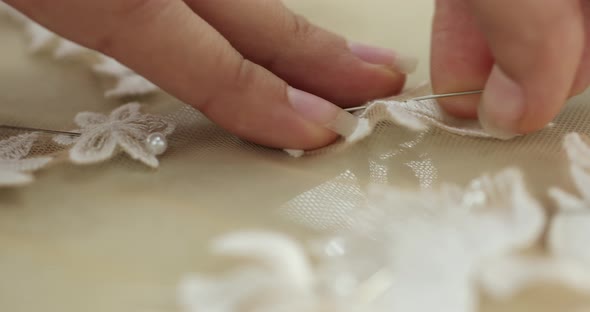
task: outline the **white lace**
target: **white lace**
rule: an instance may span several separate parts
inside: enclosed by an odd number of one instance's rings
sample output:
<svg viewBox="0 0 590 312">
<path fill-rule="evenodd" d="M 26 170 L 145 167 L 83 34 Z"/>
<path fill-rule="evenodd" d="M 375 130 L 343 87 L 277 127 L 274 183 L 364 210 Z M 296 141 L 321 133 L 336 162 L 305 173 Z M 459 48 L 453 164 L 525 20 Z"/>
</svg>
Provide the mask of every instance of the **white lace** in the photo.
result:
<svg viewBox="0 0 590 312">
<path fill-rule="evenodd" d="M 53 158 L 49 157 L 40 157 L 26 158 L 38 137 L 37 133 L 32 133 L 12 137 L 0 142 L 0 186 L 15 186 L 27 184 L 34 180 L 30 172 L 40 169 L 50 162 Z"/>
<path fill-rule="evenodd" d="M 244 303 L 256 304 L 251 311 L 301 311 L 301 307 L 307 307 L 306 311 L 320 311 L 326 307 L 335 307 L 334 311 L 396 311 L 429 312 L 434 311 L 467 312 L 476 310 L 478 298 L 475 286 L 481 272 L 496 259 L 510 256 L 512 252 L 529 247 L 537 242 L 544 228 L 545 216 L 541 206 L 527 193 L 520 173 L 515 170 L 507 170 L 493 177 L 484 176 L 463 189 L 453 185 L 446 185 L 438 191 L 412 192 L 388 187 L 376 186 L 369 191 L 367 208 L 351 216 L 351 227 L 335 236 L 314 244 L 315 255 L 320 261 L 315 270 L 309 267 L 306 253 L 292 240 L 280 236 L 239 233 L 232 235 L 226 250 L 235 251 L 233 255 L 250 256 L 265 264 L 266 270 L 256 266 L 246 267 L 226 278 L 208 280 L 194 275 L 180 286 L 181 301 L 187 312 L 207 311 L 228 312 L 239 311 Z M 255 299 L 263 294 L 267 298 L 280 299 L 259 302 Z M 271 294 L 293 294 L 288 298 Z"/>
<path fill-rule="evenodd" d="M 140 113 L 140 103 L 130 103 L 113 110 L 108 116 L 100 113 L 84 112 L 78 113 L 74 121 L 80 128 L 72 131 L 82 133 L 79 138 L 71 136 L 61 135 L 54 138 L 57 143 L 64 145 L 73 145 L 69 152 L 70 158 L 74 163 L 85 164 L 100 162 L 112 158 L 118 151 L 123 151 L 133 158 L 138 160 L 151 167 L 158 167 L 159 162 L 155 155 L 147 148 L 146 141 L 148 136 L 153 133 L 160 133 L 166 136 L 172 133 L 175 125 L 161 117 L 147 114 Z"/>
<path fill-rule="evenodd" d="M 88 49 L 66 39 L 60 37 L 55 34 L 4 3 L 0 0 L 0 14 L 3 13 L 9 16 L 19 23 L 23 25 L 25 31 L 30 40 L 29 45 L 31 52 L 35 53 L 49 48 L 53 42 L 57 42 L 56 46 L 53 51 L 53 56 L 57 59 L 76 56 L 81 54 L 90 53 L 98 55 L 100 61 L 94 67 L 96 73 L 105 75 L 112 78 L 116 81 L 115 85 L 112 89 L 105 91 L 105 96 L 109 98 L 121 98 L 148 94 L 156 92 L 160 90 L 156 85 L 114 60 L 97 52 Z M 118 70 L 113 69 L 118 66 Z"/>
<path fill-rule="evenodd" d="M 382 123 L 390 123 L 412 131 L 426 131 L 431 127 L 438 128 L 450 133 L 463 136 L 473 137 L 487 139 L 501 139 L 486 131 L 478 120 L 464 119 L 457 118 L 446 113 L 440 106 L 436 100 L 424 100 L 416 101 L 410 99 L 418 95 L 422 95 L 432 89 L 427 82 L 390 99 L 378 100 L 368 103 L 366 109 L 358 115 L 359 121 L 356 126 L 344 140 L 328 148 L 342 148 L 348 145 L 356 143 L 366 138 L 372 134 L 376 126 Z M 283 150 L 289 155 L 296 158 L 304 156 L 307 152 L 300 150 L 294 150 Z M 312 151 L 311 155 L 319 151 Z"/>
<path fill-rule="evenodd" d="M 564 147 L 571 162 L 570 169 L 574 184 L 581 195 L 581 199 L 567 193 L 560 189 L 555 188 L 550 191 L 550 194 L 557 204 L 559 209 L 553 219 L 549 233 L 548 244 L 549 249 L 555 256 L 568 259 L 574 259 L 585 265 L 590 271 L 590 250 L 586 244 L 590 239 L 590 146 L 581 135 L 574 133 L 567 135 L 564 141 Z"/>
</svg>

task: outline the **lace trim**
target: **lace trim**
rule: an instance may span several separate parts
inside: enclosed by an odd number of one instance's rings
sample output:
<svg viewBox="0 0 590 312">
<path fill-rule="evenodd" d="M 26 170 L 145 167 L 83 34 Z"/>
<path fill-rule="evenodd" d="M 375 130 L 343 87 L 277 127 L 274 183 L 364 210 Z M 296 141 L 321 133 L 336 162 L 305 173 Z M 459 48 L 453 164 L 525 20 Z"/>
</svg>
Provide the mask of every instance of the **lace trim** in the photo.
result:
<svg viewBox="0 0 590 312">
<path fill-rule="evenodd" d="M 158 87 L 143 77 L 111 58 L 81 46 L 71 41 L 60 37 L 27 17 L 1 1 L 0 2 L 0 14 L 3 13 L 22 25 L 26 34 L 30 38 L 29 47 L 32 53 L 36 53 L 49 48 L 53 42 L 58 42 L 52 52 L 54 58 L 59 59 L 91 53 L 97 55 L 100 62 L 92 67 L 97 74 L 102 74 L 116 80 L 115 86 L 112 89 L 105 91 L 105 97 L 110 98 L 124 98 L 130 96 L 136 96 L 150 94 L 160 90 Z"/>
<path fill-rule="evenodd" d="M 382 123 L 391 123 L 412 131 L 426 131 L 432 127 L 437 128 L 456 135 L 488 139 L 506 139 L 497 137 L 483 129 L 482 125 L 478 120 L 462 119 L 451 116 L 442 109 L 436 100 L 413 101 L 411 98 L 431 93 L 431 86 L 426 82 L 393 98 L 373 101 L 367 104 L 367 109 L 358 115 L 359 121 L 356 128 L 349 131 L 350 135 L 331 146 L 317 151 L 310 151 L 306 154 L 315 154 L 329 149 L 345 147 L 363 140 L 372 134 L 376 126 Z M 302 157 L 307 153 L 301 150 L 283 150 L 292 157 Z"/>
<path fill-rule="evenodd" d="M 40 157 L 26 158 L 29 154 L 33 145 L 38 138 L 37 133 L 32 133 L 12 137 L 0 142 L 0 187 L 9 186 L 18 186 L 27 184 L 33 182 L 33 178 L 31 172 L 41 169 L 51 161 L 52 157 Z"/>
</svg>

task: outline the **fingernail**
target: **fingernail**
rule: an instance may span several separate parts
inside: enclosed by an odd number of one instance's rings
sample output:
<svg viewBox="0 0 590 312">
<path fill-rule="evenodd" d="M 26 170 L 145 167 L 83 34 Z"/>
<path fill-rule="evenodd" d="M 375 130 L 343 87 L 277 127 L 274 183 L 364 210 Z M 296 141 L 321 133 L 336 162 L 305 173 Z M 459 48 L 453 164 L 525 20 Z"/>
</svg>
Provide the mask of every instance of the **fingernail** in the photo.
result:
<svg viewBox="0 0 590 312">
<path fill-rule="evenodd" d="M 518 130 L 518 124 L 526 112 L 524 93 L 521 87 L 504 73 L 497 65 L 493 70 L 487 83 L 486 88 L 482 97 L 482 101 L 478 109 L 478 116 L 483 128 L 493 136 L 502 139 L 509 139 L 519 135 Z"/>
<path fill-rule="evenodd" d="M 377 47 L 359 43 L 349 42 L 349 48 L 352 53 L 360 59 L 368 63 L 379 65 L 391 66 L 402 73 L 407 74 L 413 73 L 416 69 L 418 64 L 417 58 L 407 56 L 385 48 Z"/>
<path fill-rule="evenodd" d="M 358 122 L 358 118 L 347 112 L 334 104 L 314 95 L 291 87 L 288 87 L 287 93 L 289 101 L 295 111 L 299 113 L 302 117 L 311 122 L 331 130 L 343 136 L 347 136 L 353 132 Z"/>
</svg>

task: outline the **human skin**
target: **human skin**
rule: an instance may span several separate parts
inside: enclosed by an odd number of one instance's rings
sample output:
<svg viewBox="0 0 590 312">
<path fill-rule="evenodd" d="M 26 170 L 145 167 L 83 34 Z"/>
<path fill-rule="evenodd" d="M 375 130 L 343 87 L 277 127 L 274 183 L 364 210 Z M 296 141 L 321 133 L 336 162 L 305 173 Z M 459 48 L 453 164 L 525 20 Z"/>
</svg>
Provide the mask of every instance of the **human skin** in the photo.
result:
<svg viewBox="0 0 590 312">
<path fill-rule="evenodd" d="M 198 109 L 225 129 L 245 139 L 271 147 L 297 149 L 313 149 L 331 143 L 345 127 L 356 120 L 339 108 L 357 105 L 369 100 L 398 93 L 403 87 L 406 75 L 412 68 L 412 60 L 390 50 L 349 42 L 342 37 L 315 26 L 293 13 L 278 0 L 109 0 L 95 1 L 73 0 L 4 0 L 10 5 L 46 27 L 68 39 L 117 59 L 174 96 Z M 437 0 L 433 27 L 431 76 L 435 93 L 441 93 L 486 88 L 481 99 L 475 96 L 442 100 L 440 105 L 454 115 L 469 118 L 479 118 L 487 129 L 503 137 L 538 130 L 554 118 L 569 97 L 584 90 L 590 82 L 589 22 L 590 6 L 587 0 Z"/>
<path fill-rule="evenodd" d="M 584 91 L 590 82 L 590 1 L 583 0 L 437 0 L 433 26 L 431 72 L 434 91 L 438 93 L 485 88 L 482 98 L 470 97 L 448 99 L 439 101 L 447 111 L 461 117 L 474 118 L 478 116 L 485 127 L 498 136 L 510 137 L 516 134 L 525 134 L 541 129 L 559 113 L 567 99 Z"/>
</svg>

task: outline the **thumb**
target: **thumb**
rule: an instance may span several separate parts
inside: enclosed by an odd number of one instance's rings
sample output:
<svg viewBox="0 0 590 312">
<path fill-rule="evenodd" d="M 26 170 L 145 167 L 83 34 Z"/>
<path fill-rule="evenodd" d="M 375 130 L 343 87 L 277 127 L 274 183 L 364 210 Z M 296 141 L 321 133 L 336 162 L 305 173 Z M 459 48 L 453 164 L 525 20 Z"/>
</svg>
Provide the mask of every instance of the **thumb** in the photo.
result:
<svg viewBox="0 0 590 312">
<path fill-rule="evenodd" d="M 508 0 L 473 0 L 474 8 L 487 38 L 496 63 L 487 82 L 479 110 L 479 116 L 482 123 L 488 130 L 501 137 L 508 137 L 541 129 L 555 117 L 566 102 L 574 83 L 584 48 L 583 18 L 579 0 L 549 0 L 545 1 L 527 0 L 518 1 Z"/>
</svg>

